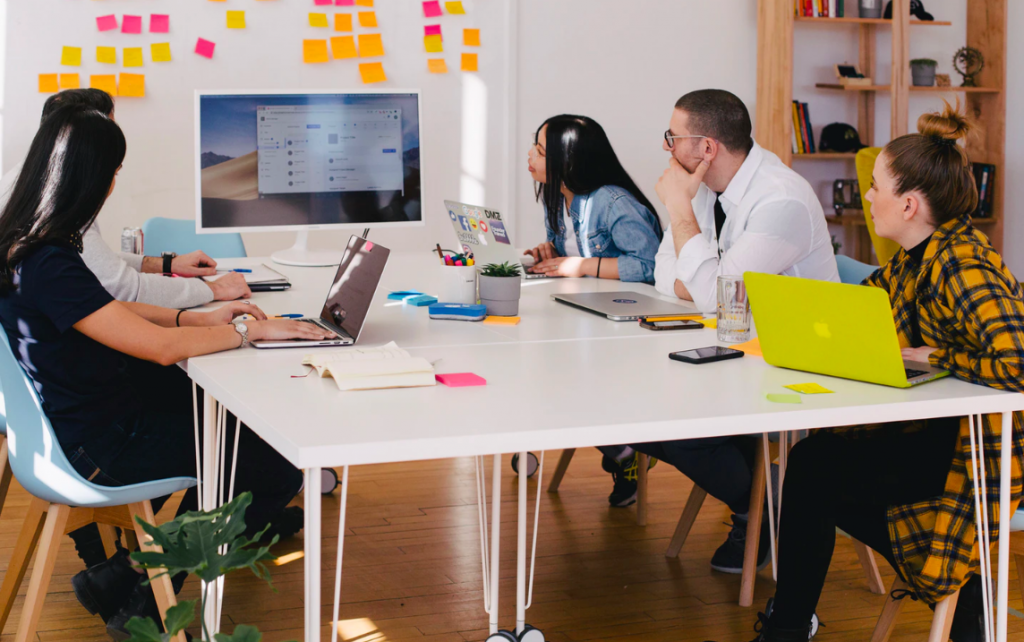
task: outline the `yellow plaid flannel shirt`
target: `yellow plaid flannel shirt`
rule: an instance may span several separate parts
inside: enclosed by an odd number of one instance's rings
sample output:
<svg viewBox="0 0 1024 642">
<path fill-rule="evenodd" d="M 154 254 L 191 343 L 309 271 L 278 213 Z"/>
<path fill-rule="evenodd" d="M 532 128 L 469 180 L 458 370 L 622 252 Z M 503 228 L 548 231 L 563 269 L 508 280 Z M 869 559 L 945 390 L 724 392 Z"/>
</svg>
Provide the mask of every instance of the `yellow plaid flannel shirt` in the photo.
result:
<svg viewBox="0 0 1024 642">
<path fill-rule="evenodd" d="M 1019 284 L 983 234 L 974 229 L 969 220 L 961 219 L 942 225 L 932 236 L 920 265 L 903 250 L 863 282 L 888 291 L 901 346 L 909 348 L 915 309 L 923 343 L 937 349 L 930 355 L 930 364 L 950 371 L 958 379 L 1003 390 L 1024 391 L 1024 297 Z M 979 566 L 972 470 L 969 465 L 971 454 L 967 417 L 961 418 L 960 439 L 942 497 L 907 505 L 889 506 L 888 515 L 890 539 L 902 576 L 922 600 L 934 604 L 959 589 Z M 1001 416 L 985 416 L 984 461 L 989 519 L 994 543 L 1002 523 L 999 511 Z M 1024 430 L 1021 412 L 1013 417 L 1011 515 L 1016 511 L 1024 489 Z M 841 431 L 849 437 L 869 436 L 873 427 L 857 427 Z M 906 425 L 907 430 L 920 429 L 920 422 Z"/>
</svg>

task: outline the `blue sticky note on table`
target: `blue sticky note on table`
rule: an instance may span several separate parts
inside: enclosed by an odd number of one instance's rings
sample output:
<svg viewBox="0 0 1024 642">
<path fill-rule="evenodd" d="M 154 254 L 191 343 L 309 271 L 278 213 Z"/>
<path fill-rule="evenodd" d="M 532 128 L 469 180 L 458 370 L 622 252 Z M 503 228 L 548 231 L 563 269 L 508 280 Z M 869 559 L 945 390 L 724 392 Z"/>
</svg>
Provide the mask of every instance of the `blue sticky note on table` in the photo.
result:
<svg viewBox="0 0 1024 642">
<path fill-rule="evenodd" d="M 429 295 L 422 294 L 403 299 L 407 303 L 419 307 L 428 306 L 438 302 L 437 298 Z"/>
<path fill-rule="evenodd" d="M 421 292 L 413 290 L 406 291 L 398 291 L 389 293 L 387 297 L 390 300 L 403 300 L 407 298 L 423 294 Z"/>
</svg>

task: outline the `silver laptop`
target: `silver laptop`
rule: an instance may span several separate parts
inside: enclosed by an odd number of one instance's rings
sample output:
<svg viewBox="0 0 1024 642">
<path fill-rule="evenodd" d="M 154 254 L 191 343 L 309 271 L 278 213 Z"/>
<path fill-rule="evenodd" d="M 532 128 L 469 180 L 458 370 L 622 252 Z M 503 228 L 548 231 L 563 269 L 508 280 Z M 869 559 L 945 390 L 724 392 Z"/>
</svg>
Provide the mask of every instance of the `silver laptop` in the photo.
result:
<svg viewBox="0 0 1024 642">
<path fill-rule="evenodd" d="M 677 315 L 697 312 L 686 307 L 634 292 L 598 292 L 594 293 L 558 294 L 551 295 L 555 301 L 586 311 L 604 316 L 613 321 L 634 321 L 646 316 L 662 316 Z"/>
<path fill-rule="evenodd" d="M 498 211 L 464 203 L 446 200 L 445 206 L 460 245 L 460 251 L 473 253 L 476 265 L 480 266 L 505 263 L 519 264 L 526 279 L 563 278 L 544 274 L 532 274 L 526 270 L 533 265 L 532 257 L 520 255 L 511 241 L 510 234 L 501 215 Z"/>
<path fill-rule="evenodd" d="M 389 258 L 390 250 L 358 236 L 351 236 L 326 299 L 319 318 L 303 318 L 298 321 L 315 324 L 336 334 L 338 338 L 316 341 L 302 339 L 253 341 L 252 345 L 258 349 L 354 345 L 358 340 L 375 293 Z"/>
</svg>

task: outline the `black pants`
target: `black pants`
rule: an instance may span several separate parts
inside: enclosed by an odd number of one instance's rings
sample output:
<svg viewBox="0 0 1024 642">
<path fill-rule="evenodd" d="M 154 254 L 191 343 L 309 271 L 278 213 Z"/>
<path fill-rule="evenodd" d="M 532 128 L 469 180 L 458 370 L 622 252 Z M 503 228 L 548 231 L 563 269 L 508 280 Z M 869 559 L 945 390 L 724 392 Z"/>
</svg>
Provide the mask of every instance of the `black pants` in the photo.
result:
<svg viewBox="0 0 1024 642">
<path fill-rule="evenodd" d="M 758 436 L 741 436 L 737 437 L 722 437 L 647 443 L 630 445 L 636 450 L 671 464 L 709 494 L 727 505 L 736 514 L 746 514 L 749 508 L 752 480 L 753 462 Z"/>
<path fill-rule="evenodd" d="M 828 432 L 819 432 L 798 443 L 791 452 L 785 477 L 778 547 L 778 579 L 772 621 L 778 628 L 793 629 L 807 626 L 816 609 L 834 550 L 837 527 L 882 555 L 895 567 L 887 521 L 888 506 L 919 502 L 942 495 L 957 443 L 959 418 L 932 420 L 924 430 L 906 433 L 904 424 L 891 424 L 869 437 L 850 439 Z"/>
<path fill-rule="evenodd" d="M 133 374 L 145 381 L 142 410 L 130 414 L 96 437 L 84 443 L 62 445 L 69 460 L 78 473 L 100 485 L 119 486 L 179 476 L 196 476 L 196 462 L 191 381 L 178 366 L 164 367 L 144 362 L 132 362 Z M 247 535 L 255 534 L 280 513 L 302 487 L 303 474 L 246 427 L 239 436 L 239 466 L 235 480 L 235 494 L 251 491 L 254 498 L 246 513 Z M 71 533 L 80 557 L 90 567 L 106 559 L 96 527 L 92 525 Z M 196 488 L 191 488 L 186 494 L 178 510 L 178 514 L 198 508 Z M 229 471 L 235 430 L 233 418 L 228 417 L 226 443 L 228 450 L 225 461 Z M 166 501 L 166 497 L 151 501 L 156 512 Z"/>
</svg>

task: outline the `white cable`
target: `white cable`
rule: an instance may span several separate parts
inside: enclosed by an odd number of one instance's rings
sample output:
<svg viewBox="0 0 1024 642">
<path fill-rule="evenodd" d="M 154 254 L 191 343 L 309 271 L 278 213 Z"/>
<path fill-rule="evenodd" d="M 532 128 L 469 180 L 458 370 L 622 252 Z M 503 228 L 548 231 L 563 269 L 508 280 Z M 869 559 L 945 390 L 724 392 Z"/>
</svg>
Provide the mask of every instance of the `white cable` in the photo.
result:
<svg viewBox="0 0 1024 642">
<path fill-rule="evenodd" d="M 478 521 L 481 539 L 481 554 L 483 582 L 484 604 L 485 611 L 490 616 L 491 608 L 491 602 L 489 576 L 489 559 L 486 505 L 486 489 L 485 468 L 482 456 L 475 456 L 475 467 L 477 487 Z"/>
<path fill-rule="evenodd" d="M 977 530 L 976 537 L 979 549 L 979 559 L 982 575 L 984 571 L 984 555 L 982 535 L 984 531 L 982 514 L 981 483 L 979 477 L 978 456 L 975 428 L 975 415 L 968 416 L 971 451 L 971 469 L 975 482 L 973 486 L 975 501 L 975 515 Z M 991 631 L 988 625 L 989 619 L 989 603 L 986 585 L 982 576 L 983 609 L 986 633 L 986 642 L 992 642 L 990 635 Z"/>
<path fill-rule="evenodd" d="M 243 427 L 239 419 L 236 417 L 234 442 L 232 462 L 230 476 L 230 483 L 228 497 L 229 501 L 233 500 L 235 496 L 234 492 L 237 467 L 240 433 Z"/>
<path fill-rule="evenodd" d="M 776 538 L 774 514 L 774 505 L 772 488 L 770 452 L 770 444 L 767 432 L 762 434 L 766 484 L 766 491 L 768 507 L 769 533 L 773 574 L 773 579 L 777 580 L 777 565 Z M 759 549 L 753 552 L 755 556 L 755 561 L 754 566 L 757 567 Z M 750 535 L 751 524 L 748 519 L 748 538 Z M 780 434 L 780 447 L 781 449 L 782 439 Z"/>
<path fill-rule="evenodd" d="M 201 444 L 199 426 L 197 384 L 192 380 L 193 413 L 194 417 L 194 432 L 195 438 L 196 460 L 197 498 L 197 505 L 201 508 L 203 503 L 202 484 L 202 471 Z"/>
<path fill-rule="evenodd" d="M 342 476 L 341 502 L 339 518 L 338 545 L 335 578 L 335 593 L 333 605 L 332 634 L 332 642 L 337 642 L 340 605 L 344 536 L 347 507 L 348 481 L 349 466 L 345 465 L 343 469 Z"/>
<path fill-rule="evenodd" d="M 535 505 L 535 513 L 534 530 L 532 546 L 529 582 L 528 597 L 525 608 L 528 609 L 532 606 L 536 555 L 536 551 L 538 536 L 542 480 L 545 451 L 541 451 L 538 467 L 537 476 L 537 495 Z M 526 462 L 526 471 L 528 471 L 528 462 Z"/>
<path fill-rule="evenodd" d="M 985 428 L 985 420 L 983 415 L 978 415 L 976 422 L 980 447 L 980 455 L 979 462 L 981 473 L 982 514 L 984 531 L 984 539 L 979 541 L 984 542 L 983 573 L 982 578 L 983 586 L 987 591 L 988 598 L 985 623 L 988 630 L 988 640 L 994 640 L 993 622 L 991 621 L 994 593 L 992 585 L 991 546 L 991 526 L 988 513 L 988 502 L 989 498 L 987 484 L 987 472 L 985 467 L 986 453 Z"/>
</svg>

